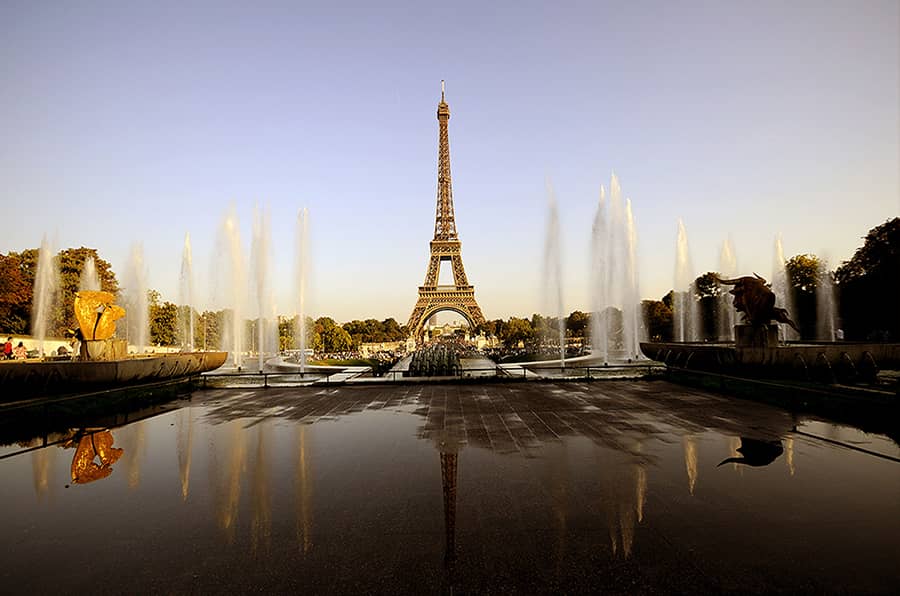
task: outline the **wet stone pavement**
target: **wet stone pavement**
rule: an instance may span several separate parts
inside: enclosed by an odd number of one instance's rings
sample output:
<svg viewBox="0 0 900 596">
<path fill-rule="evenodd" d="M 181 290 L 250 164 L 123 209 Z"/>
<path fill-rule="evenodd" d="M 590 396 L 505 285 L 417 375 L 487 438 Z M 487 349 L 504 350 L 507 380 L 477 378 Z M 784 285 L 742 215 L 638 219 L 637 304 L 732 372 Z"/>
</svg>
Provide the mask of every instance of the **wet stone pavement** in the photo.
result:
<svg viewBox="0 0 900 596">
<path fill-rule="evenodd" d="M 659 381 L 612 381 L 588 383 L 457 384 L 198 391 L 140 420 L 72 429 L 13 443 L 0 439 L 0 522 L 9 546 L 0 573 L 4 593 L 117 592 L 492 593 L 812 593 L 893 594 L 900 586 L 900 447 L 892 440 L 752 402 L 736 400 Z"/>
</svg>

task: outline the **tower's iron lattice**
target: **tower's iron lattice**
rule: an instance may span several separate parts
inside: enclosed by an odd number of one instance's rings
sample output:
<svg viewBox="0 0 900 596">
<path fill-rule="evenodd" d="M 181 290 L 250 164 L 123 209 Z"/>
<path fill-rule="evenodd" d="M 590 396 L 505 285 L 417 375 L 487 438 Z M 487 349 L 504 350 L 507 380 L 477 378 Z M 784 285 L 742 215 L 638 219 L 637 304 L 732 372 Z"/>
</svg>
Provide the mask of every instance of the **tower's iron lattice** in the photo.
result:
<svg viewBox="0 0 900 596">
<path fill-rule="evenodd" d="M 461 258 L 461 245 L 456 228 L 452 192 L 448 127 L 450 109 L 444 98 L 444 87 L 442 82 L 442 96 L 437 111 L 439 127 L 438 180 L 434 238 L 430 243 L 430 256 L 424 284 L 419 287 L 419 297 L 407 324 L 409 331 L 417 338 L 421 336 L 424 325 L 430 317 L 440 311 L 451 310 L 461 314 L 473 328 L 486 321 L 475 298 L 474 285 L 469 284 Z M 442 261 L 448 261 L 452 264 L 453 286 L 438 286 L 440 267 Z"/>
</svg>

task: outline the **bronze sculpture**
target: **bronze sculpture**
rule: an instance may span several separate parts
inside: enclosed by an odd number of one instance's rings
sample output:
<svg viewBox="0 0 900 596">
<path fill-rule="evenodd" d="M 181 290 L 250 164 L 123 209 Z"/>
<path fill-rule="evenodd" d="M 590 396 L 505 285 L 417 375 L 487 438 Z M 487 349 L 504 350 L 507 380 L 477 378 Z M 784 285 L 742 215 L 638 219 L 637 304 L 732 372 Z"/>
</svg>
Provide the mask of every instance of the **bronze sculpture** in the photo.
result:
<svg viewBox="0 0 900 596">
<path fill-rule="evenodd" d="M 723 279 L 716 277 L 718 283 L 735 286 L 728 292 L 734 296 L 733 303 L 735 309 L 743 314 L 744 322 L 757 327 L 768 325 L 772 320 L 789 325 L 796 331 L 800 331 L 798 327 L 790 318 L 786 309 L 775 306 L 776 297 L 766 280 L 757 274 L 753 276 L 747 276 L 731 279 Z"/>
</svg>

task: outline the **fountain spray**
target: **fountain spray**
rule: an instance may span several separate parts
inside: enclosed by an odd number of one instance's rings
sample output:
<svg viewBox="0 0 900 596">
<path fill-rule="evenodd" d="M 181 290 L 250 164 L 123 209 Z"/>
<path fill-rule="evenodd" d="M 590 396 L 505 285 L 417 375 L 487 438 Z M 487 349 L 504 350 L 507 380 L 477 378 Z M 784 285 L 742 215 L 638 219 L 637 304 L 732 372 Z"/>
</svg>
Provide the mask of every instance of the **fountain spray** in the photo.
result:
<svg viewBox="0 0 900 596">
<path fill-rule="evenodd" d="M 57 262 L 55 258 L 56 249 L 44 234 L 39 252 L 34 287 L 34 303 L 32 315 L 32 335 L 37 339 L 39 352 L 42 358 L 44 355 L 44 343 L 58 304 L 59 275 Z"/>
<path fill-rule="evenodd" d="M 547 184 L 548 200 L 548 218 L 544 256 L 544 279 L 546 283 L 543 288 L 544 312 L 554 312 L 558 318 L 558 336 L 561 366 L 565 367 L 565 321 L 563 301 L 561 259 L 559 240 L 559 222 L 557 205 L 553 191 L 548 180 Z"/>
<path fill-rule="evenodd" d="M 295 328 L 294 344 L 300 351 L 299 361 L 301 368 L 306 366 L 307 362 L 306 348 L 307 344 L 306 315 L 307 306 L 306 302 L 307 282 L 309 271 L 308 229 L 309 221 L 309 216 L 307 208 L 303 208 L 298 211 L 295 236 L 295 278 L 297 302 L 296 309 L 297 324 Z"/>
</svg>

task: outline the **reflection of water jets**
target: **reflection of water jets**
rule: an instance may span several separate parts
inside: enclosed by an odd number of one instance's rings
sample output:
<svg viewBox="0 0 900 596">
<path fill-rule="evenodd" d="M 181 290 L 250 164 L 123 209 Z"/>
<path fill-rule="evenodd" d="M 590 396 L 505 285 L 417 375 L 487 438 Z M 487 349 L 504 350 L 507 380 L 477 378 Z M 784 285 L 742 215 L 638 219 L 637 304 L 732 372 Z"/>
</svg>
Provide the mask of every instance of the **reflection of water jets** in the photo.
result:
<svg viewBox="0 0 900 596">
<path fill-rule="evenodd" d="M 608 462 L 601 478 L 601 485 L 605 494 L 604 502 L 610 545 L 613 556 L 621 555 L 625 559 L 629 559 L 633 551 L 637 525 L 643 521 L 647 487 L 647 471 L 641 461 L 642 444 L 638 440 L 633 447 L 632 453 L 634 457 L 623 459 L 619 453 L 614 453 L 612 461 Z"/>
<path fill-rule="evenodd" d="M 271 506 L 269 490 L 269 476 L 265 430 L 267 425 L 263 422 L 256 425 L 257 431 L 257 440 L 252 482 L 252 504 L 253 518 L 251 522 L 251 551 L 255 556 L 261 552 L 267 555 L 271 545 Z"/>
<path fill-rule="evenodd" d="M 696 439 L 689 435 L 684 437 L 684 454 L 686 469 L 688 477 L 689 487 L 690 493 L 693 497 L 698 474 L 698 461 L 696 443 Z"/>
<path fill-rule="evenodd" d="M 49 484 L 51 461 L 49 449 L 45 448 L 31 451 L 31 457 L 34 487 L 35 493 L 39 498 L 47 495 Z"/>
<path fill-rule="evenodd" d="M 641 523 L 643 519 L 644 506 L 646 501 L 647 479 L 647 473 L 645 467 L 639 463 L 634 465 L 636 478 L 635 485 L 635 493 L 636 501 L 635 510 L 637 518 L 637 522 Z"/>
<path fill-rule="evenodd" d="M 140 483 L 140 476 L 141 458 L 143 457 L 145 444 L 145 429 L 143 420 L 122 429 L 125 433 L 122 439 L 121 443 L 127 454 L 124 463 L 128 477 L 128 488 L 133 489 L 138 487 Z"/>
<path fill-rule="evenodd" d="M 568 462 L 568 453 L 565 442 L 562 446 L 563 456 L 559 465 L 551 466 L 551 481 L 554 512 L 557 524 L 558 538 L 557 536 L 556 570 L 560 572 L 565 559 L 567 528 L 567 515 L 569 475 Z"/>
<path fill-rule="evenodd" d="M 790 476 L 795 476 L 794 455 L 794 443 L 793 438 L 789 437 L 783 440 L 785 451 L 786 464 L 789 470 Z"/>
<path fill-rule="evenodd" d="M 765 466 L 770 464 L 784 452 L 781 441 L 768 441 L 741 437 L 741 446 L 735 450 L 743 457 L 730 457 L 722 461 L 718 466 L 728 463 L 734 463 L 757 467 Z"/>
<path fill-rule="evenodd" d="M 458 455 L 455 450 L 450 452 L 440 452 L 440 458 L 445 527 L 445 564 L 452 581 L 454 575 L 456 558 L 455 537 L 456 504 L 457 486 L 457 473 Z"/>
<path fill-rule="evenodd" d="M 183 501 L 186 502 L 189 494 L 190 474 L 192 454 L 192 441 L 193 435 L 192 412 L 192 408 L 189 407 L 181 409 L 177 422 L 176 448 L 178 460 L 182 495 Z M 185 418 L 187 418 L 186 428 L 185 430 Z"/>
<path fill-rule="evenodd" d="M 741 445 L 740 438 L 735 436 L 731 436 L 727 438 L 728 442 L 728 446 L 729 452 L 731 457 L 738 457 L 740 454 L 739 449 Z M 733 461 L 732 467 L 739 475 L 743 475 L 743 468 Z"/>
<path fill-rule="evenodd" d="M 632 550 L 634 539 L 635 517 L 635 510 L 627 505 L 623 506 L 620 503 L 619 524 L 622 540 L 623 555 L 626 559 L 630 557 Z"/>
<path fill-rule="evenodd" d="M 311 514 L 312 488 L 310 480 L 309 465 L 305 433 L 306 429 L 304 425 L 297 425 L 297 464 L 295 476 L 296 527 L 298 546 L 302 554 L 307 554 L 312 547 L 312 533 Z"/>
<path fill-rule="evenodd" d="M 241 475 L 244 468 L 246 452 L 245 447 L 244 432 L 239 419 L 230 424 L 231 439 L 227 442 L 230 448 L 225 474 L 223 490 L 216 490 L 219 499 L 217 516 L 220 528 L 226 531 L 229 543 L 234 540 L 234 528 L 237 517 L 241 490 Z"/>
</svg>

